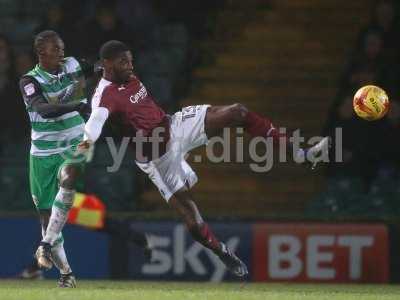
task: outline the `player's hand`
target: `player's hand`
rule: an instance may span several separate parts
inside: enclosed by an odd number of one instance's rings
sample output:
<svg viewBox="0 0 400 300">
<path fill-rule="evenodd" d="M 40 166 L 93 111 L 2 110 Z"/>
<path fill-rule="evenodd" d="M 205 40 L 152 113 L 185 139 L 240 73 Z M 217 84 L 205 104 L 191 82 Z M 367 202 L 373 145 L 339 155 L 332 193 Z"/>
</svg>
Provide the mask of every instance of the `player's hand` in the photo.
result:
<svg viewBox="0 0 400 300">
<path fill-rule="evenodd" d="M 77 149 L 75 154 L 76 156 L 83 155 L 86 157 L 86 162 L 90 162 L 93 158 L 94 150 L 94 144 L 93 142 L 89 140 L 85 140 L 78 144 Z"/>
<path fill-rule="evenodd" d="M 78 144 L 76 154 L 78 155 L 87 153 L 90 149 L 93 144 L 93 142 L 89 140 L 84 140 L 86 141 L 83 141 Z"/>
</svg>

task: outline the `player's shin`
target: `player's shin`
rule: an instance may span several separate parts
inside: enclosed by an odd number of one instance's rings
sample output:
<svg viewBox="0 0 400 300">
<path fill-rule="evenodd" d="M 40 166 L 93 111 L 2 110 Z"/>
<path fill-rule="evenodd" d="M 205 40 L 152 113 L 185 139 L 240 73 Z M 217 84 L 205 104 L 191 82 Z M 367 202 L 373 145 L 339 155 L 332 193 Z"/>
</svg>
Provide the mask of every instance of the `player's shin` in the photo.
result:
<svg viewBox="0 0 400 300">
<path fill-rule="evenodd" d="M 329 145 L 329 138 L 325 137 L 312 147 L 305 149 L 300 147 L 301 137 L 294 135 L 291 139 L 286 135 L 286 131 L 281 128 L 276 128 L 268 118 L 261 116 L 256 113 L 250 111 L 245 115 L 244 126 L 245 130 L 251 137 L 259 137 L 272 138 L 274 145 L 281 147 L 284 146 L 287 156 L 288 156 L 298 163 L 311 162 L 313 169 L 316 164 L 327 156 Z"/>
<path fill-rule="evenodd" d="M 219 241 L 212 231 L 210 227 L 206 223 L 202 223 L 189 227 L 189 231 L 194 239 L 201 244 L 214 252 L 221 260 L 230 271 L 234 274 L 238 276 L 244 276 L 248 274 L 247 268 L 245 264 L 223 243 Z"/>
<path fill-rule="evenodd" d="M 207 248 L 213 251 L 216 255 L 220 256 L 222 253 L 222 244 L 215 235 L 207 223 L 200 223 L 202 224 L 197 224 L 188 226 L 188 230 L 193 238 L 195 240 Z"/>
<path fill-rule="evenodd" d="M 62 235 L 60 235 L 60 239 L 57 240 L 54 244 L 51 250 L 52 255 L 52 259 L 54 264 L 60 272 L 60 274 L 70 274 L 72 271 L 70 266 L 68 262 L 64 247 L 63 246 L 63 240 Z"/>
<path fill-rule="evenodd" d="M 259 137 L 272 138 L 275 145 L 279 145 L 283 141 L 289 143 L 288 139 L 285 133 L 276 128 L 268 118 L 261 116 L 254 112 L 250 111 L 245 115 L 244 127 L 245 131 L 252 137 Z"/>
<path fill-rule="evenodd" d="M 254 112 L 250 111 L 246 113 L 244 130 L 252 137 L 263 137 L 267 139 L 272 139 L 274 145 L 278 147 L 284 151 L 289 158 L 293 155 L 294 159 L 297 155 L 303 155 L 303 149 L 299 148 L 295 149 L 293 142 L 290 138 L 287 137 L 285 128 L 276 128 L 268 118 L 261 116 Z"/>
<path fill-rule="evenodd" d="M 47 227 L 46 234 L 43 240 L 43 242 L 53 245 L 56 240 L 59 236 L 66 222 L 68 217 L 68 213 L 72 206 L 75 193 L 75 190 L 65 189 L 67 188 L 60 187 L 53 204 L 50 218 L 49 223 Z"/>
</svg>

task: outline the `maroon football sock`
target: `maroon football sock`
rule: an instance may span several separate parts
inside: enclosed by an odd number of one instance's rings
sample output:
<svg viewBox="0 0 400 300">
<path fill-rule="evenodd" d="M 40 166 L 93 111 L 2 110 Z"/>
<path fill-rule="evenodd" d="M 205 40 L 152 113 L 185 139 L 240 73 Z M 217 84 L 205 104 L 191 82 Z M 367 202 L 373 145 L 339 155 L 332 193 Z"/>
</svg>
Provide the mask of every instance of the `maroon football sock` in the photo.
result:
<svg viewBox="0 0 400 300">
<path fill-rule="evenodd" d="M 288 141 L 286 134 L 279 132 L 279 129 L 274 127 L 272 123 L 268 118 L 260 116 L 256 113 L 249 111 L 246 116 L 245 125 L 245 130 L 250 136 L 255 137 L 267 137 L 265 138 L 271 137 L 275 145 L 279 145 L 282 140 Z"/>
<path fill-rule="evenodd" d="M 215 254 L 220 255 L 222 251 L 221 244 L 221 243 L 210 228 L 207 223 L 203 223 L 188 229 L 194 239 L 198 242 L 200 243 L 207 248 L 213 251 Z"/>
</svg>

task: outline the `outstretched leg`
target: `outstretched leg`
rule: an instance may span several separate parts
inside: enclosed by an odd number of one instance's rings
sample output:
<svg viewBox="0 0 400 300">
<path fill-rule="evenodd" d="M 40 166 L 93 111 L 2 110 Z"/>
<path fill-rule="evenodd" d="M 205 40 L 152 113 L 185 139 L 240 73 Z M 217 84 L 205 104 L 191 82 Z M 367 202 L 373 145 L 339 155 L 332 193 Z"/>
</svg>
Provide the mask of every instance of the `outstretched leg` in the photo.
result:
<svg viewBox="0 0 400 300">
<path fill-rule="evenodd" d="M 224 263 L 231 272 L 238 276 L 243 276 L 248 274 L 246 265 L 233 253 L 228 249 L 224 243 L 220 242 L 211 229 L 208 224 L 204 222 L 198 209 L 188 189 L 184 187 L 173 195 L 168 204 L 182 217 L 185 224 L 193 239 L 200 243 L 207 248 L 213 251 Z"/>
<path fill-rule="evenodd" d="M 252 136 L 274 137 L 272 138 L 278 137 L 278 130 L 273 126 L 271 121 L 268 119 L 248 110 L 244 105 L 237 103 L 226 106 L 213 106 L 208 109 L 205 120 L 205 129 L 206 133 L 209 138 L 220 134 L 224 128 L 242 127 Z"/>
<path fill-rule="evenodd" d="M 304 162 L 306 158 L 314 165 L 322 159 L 321 154 L 327 154 L 329 139 L 327 138 L 322 139 L 319 143 L 308 149 L 295 149 L 297 153 L 293 153 L 293 144 L 291 140 L 287 138 L 285 134 L 280 132 L 279 128 L 276 128 L 269 119 L 247 109 L 244 105 L 238 103 L 227 106 L 213 106 L 208 109 L 205 120 L 205 130 L 208 138 L 221 134 L 222 130 L 225 128 L 230 128 L 241 127 L 252 137 L 272 138 L 274 144 L 278 144 L 282 142 L 286 143 L 287 147 L 286 149 L 288 153 L 292 153 L 295 161 Z"/>
</svg>

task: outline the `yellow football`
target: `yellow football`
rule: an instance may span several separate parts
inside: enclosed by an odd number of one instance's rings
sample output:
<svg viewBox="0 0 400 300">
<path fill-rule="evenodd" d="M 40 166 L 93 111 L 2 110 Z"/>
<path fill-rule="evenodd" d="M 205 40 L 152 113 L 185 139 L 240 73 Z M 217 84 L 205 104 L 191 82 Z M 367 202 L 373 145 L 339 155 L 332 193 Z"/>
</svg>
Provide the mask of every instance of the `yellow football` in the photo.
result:
<svg viewBox="0 0 400 300">
<path fill-rule="evenodd" d="M 389 109 L 389 100 L 387 95 L 385 91 L 381 88 L 377 86 L 372 85 L 368 85 L 359 89 L 354 96 L 353 103 L 353 107 L 356 114 L 361 118 L 370 121 L 379 120 L 385 116 Z"/>
</svg>

